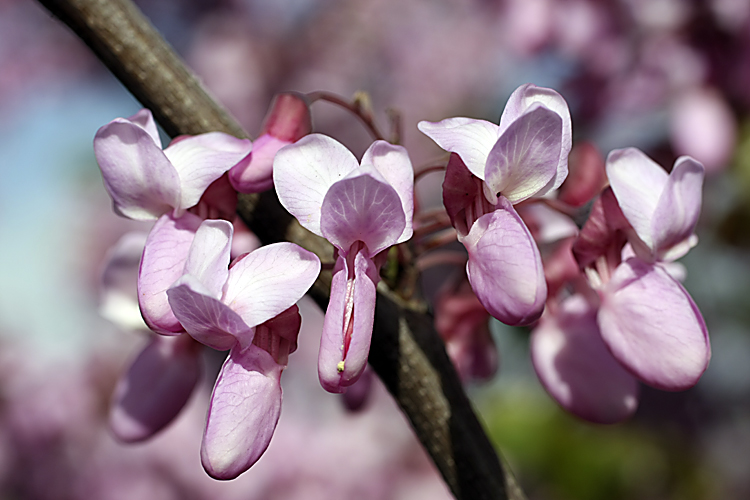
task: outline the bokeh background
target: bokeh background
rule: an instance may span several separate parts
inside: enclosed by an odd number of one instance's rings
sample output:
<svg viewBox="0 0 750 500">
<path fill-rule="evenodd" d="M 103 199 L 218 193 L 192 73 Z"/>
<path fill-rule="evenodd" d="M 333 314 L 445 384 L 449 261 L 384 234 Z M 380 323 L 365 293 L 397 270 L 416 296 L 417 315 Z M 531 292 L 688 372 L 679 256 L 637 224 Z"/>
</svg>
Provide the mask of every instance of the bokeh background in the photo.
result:
<svg viewBox="0 0 750 500">
<path fill-rule="evenodd" d="M 575 142 L 590 141 L 605 155 L 611 149 L 635 145 L 669 167 L 677 156 L 690 153 L 708 167 L 698 245 L 683 260 L 689 274 L 685 284 L 709 324 L 713 361 L 697 387 L 679 394 L 644 389 L 638 413 L 628 422 L 614 426 L 592 426 L 564 413 L 544 392 L 534 375 L 528 356 L 528 331 L 491 324 L 501 355 L 501 371 L 490 383 L 468 387 L 488 431 L 532 499 L 750 499 L 750 35 L 750 0 L 259 0 L 146 0 L 139 2 L 144 12 L 251 134 L 256 134 L 273 95 L 280 90 L 330 91 L 348 98 L 358 91 L 369 92 L 378 122 L 386 129 L 389 108 L 402 116 L 403 140 L 415 166 L 428 165 L 440 151 L 416 130 L 416 122 L 463 115 L 496 121 L 513 89 L 525 82 L 556 88 L 571 106 Z M 147 444 L 123 447 L 106 430 L 107 406 L 114 382 L 147 337 L 141 332 L 124 331 L 98 315 L 100 276 L 105 252 L 127 231 L 148 229 L 113 215 L 92 153 L 95 130 L 115 117 L 132 115 L 140 106 L 65 27 L 32 0 L 0 0 L 0 499 L 318 499 L 437 499 L 450 497 L 399 412 L 379 384 L 363 412 L 348 414 L 337 397 L 322 392 L 313 374 L 322 313 L 303 302 L 304 326 L 286 376 L 283 416 L 267 455 L 241 479 L 223 484 L 207 478 L 200 467 L 198 450 L 212 370 L 175 425 Z M 315 129 L 333 135 L 361 155 L 371 138 L 352 116 L 323 102 L 313 105 Z M 423 207 L 439 203 L 440 173 L 419 180 L 418 191 Z M 208 364 L 217 370 L 221 360 L 206 353 Z"/>
</svg>

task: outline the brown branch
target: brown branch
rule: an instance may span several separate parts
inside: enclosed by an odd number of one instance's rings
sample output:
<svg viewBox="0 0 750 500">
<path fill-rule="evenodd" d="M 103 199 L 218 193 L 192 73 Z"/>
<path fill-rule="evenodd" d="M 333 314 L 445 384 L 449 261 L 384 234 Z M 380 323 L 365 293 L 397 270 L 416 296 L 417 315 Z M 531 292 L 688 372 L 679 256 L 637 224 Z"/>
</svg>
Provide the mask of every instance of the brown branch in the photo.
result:
<svg viewBox="0 0 750 500">
<path fill-rule="evenodd" d="M 430 454 L 457 499 L 523 499 L 523 495 L 508 470 L 501 465 L 477 418 L 428 316 L 422 304 L 407 304 L 382 286 L 379 290 L 373 339 L 369 361 L 409 419 L 418 437 Z M 161 125 L 171 136 L 222 131 L 241 137 L 248 136 L 231 116 L 211 98 L 170 47 L 129 0 L 38 0 L 75 32 L 146 107 L 150 108 Z M 291 241 L 317 253 L 326 261 L 332 261 L 331 247 L 328 243 L 305 230 L 282 208 L 273 191 L 257 195 L 241 195 L 238 212 L 263 243 Z M 330 286 L 330 272 L 323 272 L 310 293 L 322 307 L 326 307 Z"/>
</svg>

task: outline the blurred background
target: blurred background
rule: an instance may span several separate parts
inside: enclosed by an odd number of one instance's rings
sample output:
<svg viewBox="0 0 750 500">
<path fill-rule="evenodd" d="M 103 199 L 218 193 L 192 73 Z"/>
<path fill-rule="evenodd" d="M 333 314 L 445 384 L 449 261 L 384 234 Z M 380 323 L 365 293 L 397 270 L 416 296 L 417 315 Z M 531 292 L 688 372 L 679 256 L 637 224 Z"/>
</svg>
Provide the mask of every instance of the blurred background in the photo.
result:
<svg viewBox="0 0 750 500">
<path fill-rule="evenodd" d="M 524 82 L 554 88 L 564 96 L 572 111 L 574 142 L 590 141 L 605 155 L 612 149 L 636 145 L 663 165 L 671 166 L 678 155 L 691 154 L 708 167 L 698 245 L 682 261 L 689 271 L 685 285 L 705 316 L 714 356 L 699 385 L 683 393 L 666 393 L 643 387 L 641 405 L 632 420 L 615 426 L 592 426 L 564 413 L 545 393 L 530 367 L 527 330 L 490 325 L 501 356 L 500 372 L 490 383 L 468 387 L 486 428 L 532 499 L 750 499 L 750 70 L 750 0 L 275 0 L 163 0 L 139 3 L 148 17 L 252 135 L 256 135 L 273 94 L 284 90 L 333 92 L 348 98 L 358 91 L 369 92 L 378 123 L 387 130 L 389 108 L 402 115 L 403 141 L 416 167 L 429 164 L 441 152 L 415 128 L 418 121 L 460 116 L 497 120 L 511 91 Z M 0 499 L 190 499 L 194 498 L 307 499 L 437 499 L 450 497 L 404 420 L 379 383 L 363 411 L 348 414 L 338 397 L 323 393 L 313 375 L 322 314 L 311 304 L 303 303 L 303 333 L 284 379 L 284 411 L 269 451 L 252 470 L 234 482 L 218 483 L 202 472 L 198 454 L 207 398 L 220 360 L 208 354 L 206 379 L 176 423 L 148 444 L 125 446 L 115 442 L 106 429 L 107 408 L 114 382 L 148 338 L 141 332 L 124 331 L 98 315 L 101 270 L 106 251 L 127 231 L 149 229 L 114 215 L 93 155 L 92 140 L 97 129 L 117 116 L 130 116 L 141 107 L 76 38 L 33 0 L 0 0 Z M 313 105 L 315 130 L 333 135 L 360 155 L 371 139 L 350 114 L 324 103 Z M 418 181 L 419 201 L 426 207 L 440 204 L 440 172 Z"/>
</svg>

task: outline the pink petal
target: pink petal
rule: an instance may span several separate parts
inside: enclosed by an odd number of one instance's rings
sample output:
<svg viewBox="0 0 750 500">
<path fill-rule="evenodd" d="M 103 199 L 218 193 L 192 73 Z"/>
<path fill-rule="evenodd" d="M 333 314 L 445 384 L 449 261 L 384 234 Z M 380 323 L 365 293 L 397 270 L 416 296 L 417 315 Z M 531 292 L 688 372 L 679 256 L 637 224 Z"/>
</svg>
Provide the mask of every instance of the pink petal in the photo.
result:
<svg viewBox="0 0 750 500">
<path fill-rule="evenodd" d="M 155 121 L 150 110 L 145 107 L 132 116 L 127 118 L 127 120 L 143 128 L 152 138 L 157 146 L 162 150 L 162 144 Z"/>
<path fill-rule="evenodd" d="M 500 120 L 499 128 L 502 134 L 509 128 L 511 124 L 535 105 L 541 105 L 557 114 L 561 119 L 562 123 L 561 136 L 561 147 L 557 167 L 557 171 L 547 186 L 542 190 L 543 194 L 559 187 L 568 175 L 568 158 L 572 145 L 572 124 L 569 110 L 566 102 L 562 96 L 552 89 L 536 86 L 532 84 L 524 84 L 511 94 Z"/>
<path fill-rule="evenodd" d="M 164 153 L 179 174 L 181 193 L 179 204 L 175 205 L 176 215 L 180 216 L 182 211 L 196 205 L 207 188 L 212 183 L 250 153 L 252 145 L 248 139 L 238 139 L 230 135 L 218 132 L 213 132 L 190 137 L 174 142 L 164 150 Z"/>
<path fill-rule="evenodd" d="M 212 394 L 201 449 L 201 459 L 207 473 L 217 479 L 233 479 L 251 467 L 265 451 L 270 442 L 280 414 L 282 395 L 280 380 L 282 367 L 273 361 L 269 353 L 251 344 L 245 350 L 233 349 L 221 370 Z"/>
<path fill-rule="evenodd" d="M 679 246 L 692 236 L 700 214 L 702 195 L 702 186 L 705 172 L 702 165 L 689 157 L 681 157 L 676 162 L 656 207 L 651 225 L 654 249 L 658 251 L 667 252 L 673 248 Z M 678 255 L 673 258 L 677 258 L 683 255 Z"/>
<path fill-rule="evenodd" d="M 305 228 L 318 235 L 322 235 L 320 227 L 321 207 L 328 188 L 360 166 L 355 157 L 346 147 L 329 137 L 319 134 L 312 134 L 302 138 L 294 144 L 282 148 L 276 155 L 273 166 L 273 178 L 277 194 L 281 203 Z"/>
<path fill-rule="evenodd" d="M 186 274 L 181 277 L 167 292 L 172 311 L 189 335 L 199 342 L 216 350 L 228 350 L 238 342 L 243 346 L 250 344 L 254 334 L 253 325 L 247 325 L 237 313 L 219 300 L 210 296 L 210 292 L 193 276 Z"/>
<path fill-rule="evenodd" d="M 208 291 L 210 296 L 216 299 L 221 299 L 224 286 L 228 278 L 233 225 L 225 220 L 207 220 L 202 222 L 195 235 L 185 263 L 184 274 L 188 274 L 196 278 Z"/>
<path fill-rule="evenodd" d="M 635 412 L 638 403 L 639 385 L 635 378 L 624 369 L 611 354 L 602 340 L 596 321 L 596 311 L 590 307 L 583 297 L 578 295 L 564 301 L 556 315 L 543 317 L 538 327 L 532 333 L 530 346 L 533 364 L 541 382 L 549 393 L 563 408 L 589 421 L 605 424 L 616 423 L 629 417 Z"/>
<path fill-rule="evenodd" d="M 255 193 L 265 191 L 273 187 L 273 163 L 276 153 L 283 147 L 292 143 L 278 139 L 268 134 L 264 134 L 254 141 L 252 153 L 229 171 L 229 179 L 232 185 L 240 193 Z"/>
<path fill-rule="evenodd" d="M 147 329 L 138 305 L 137 288 L 137 279 L 140 260 L 148 234 L 139 232 L 129 232 L 122 236 L 118 242 L 106 253 L 101 280 L 99 314 L 110 321 L 123 328 L 130 329 Z"/>
<path fill-rule="evenodd" d="M 171 335 L 184 331 L 182 326 L 172 312 L 166 292 L 183 273 L 186 260 L 196 232 L 202 221 L 195 215 L 187 213 L 177 220 L 170 215 L 164 215 L 155 224 L 148 236 L 141 261 L 138 279 L 138 299 L 142 315 L 148 326 L 159 334 Z"/>
<path fill-rule="evenodd" d="M 375 141 L 364 153 L 361 164 L 373 166 L 395 190 L 401 201 L 406 221 L 406 225 L 397 243 L 410 239 L 412 235 L 412 222 L 414 206 L 414 172 L 406 149 L 400 146 L 393 145 L 385 141 Z"/>
<path fill-rule="evenodd" d="M 202 370 L 199 346 L 188 336 L 167 337 L 156 335 L 137 357 L 124 376 L 120 379 L 114 392 L 110 417 L 110 426 L 117 438 L 125 442 L 135 442 L 147 439 L 168 425 L 186 404 L 200 376 Z"/>
<path fill-rule="evenodd" d="M 371 256 L 396 243 L 405 230 L 405 217 L 400 198 L 394 188 L 387 184 L 372 167 L 363 167 L 354 172 L 347 178 L 337 182 L 331 186 L 322 203 L 320 224 L 322 235 L 335 246 L 341 250 L 348 249 L 355 241 L 363 241 L 368 248 Z"/>
<path fill-rule="evenodd" d="M 537 105 L 508 126 L 489 153 L 484 173 L 484 179 L 491 192 L 496 195 L 502 193 L 513 205 L 536 194 L 545 194 L 544 188 L 555 179 L 561 152 L 562 121 L 559 115 L 544 107 Z"/>
<path fill-rule="evenodd" d="M 320 262 L 316 255 L 292 243 L 277 243 L 262 247 L 250 253 L 238 262 L 230 269 L 224 295 L 222 301 L 240 316 L 248 326 L 256 326 L 278 315 L 293 305 L 303 296 L 316 280 L 320 270 Z"/>
<path fill-rule="evenodd" d="M 469 254 L 467 269 L 468 278 L 477 296 L 490 314 L 499 320 L 510 325 L 524 325 L 537 320 L 543 311 L 547 292 L 539 250 L 525 225 L 508 201 L 501 197 L 498 204 L 498 209 L 479 218 L 472 227 L 468 235 L 463 242 Z"/>
<path fill-rule="evenodd" d="M 438 144 L 442 149 L 458 154 L 471 173 L 484 181 L 486 161 L 500 134 L 500 128 L 493 123 L 487 121 L 461 117 L 445 119 L 436 123 L 424 121 L 418 123 L 418 129 Z"/>
<path fill-rule="evenodd" d="M 326 391 L 338 393 L 343 392 L 359 378 L 366 366 L 372 334 L 376 296 L 376 285 L 379 280 L 378 269 L 371 259 L 366 257 L 362 248 L 356 246 L 347 257 L 339 256 L 334 271 L 329 304 L 325 317 L 318 363 L 318 372 L 321 384 Z"/>
<path fill-rule="evenodd" d="M 663 390 L 683 390 L 694 385 L 707 367 L 710 357 L 710 347 L 706 327 L 700 312 L 684 288 L 659 266 L 646 263 L 637 258 L 630 258 L 618 267 L 603 293 L 598 319 L 603 338 L 614 356 L 639 379 L 648 384 Z"/>
<path fill-rule="evenodd" d="M 668 175 L 666 171 L 638 149 L 631 148 L 610 151 L 606 163 L 606 171 L 612 188 L 623 213 L 643 242 L 653 250 L 652 228 L 651 223 L 662 193 L 667 183 Z"/>
<path fill-rule="evenodd" d="M 137 220 L 153 220 L 170 211 L 180 203 L 180 180 L 177 172 L 152 137 L 144 128 L 125 119 L 118 118 L 98 130 L 94 139 L 94 152 L 102 173 L 105 187 L 112 198 L 116 211 L 126 217 Z"/>
</svg>

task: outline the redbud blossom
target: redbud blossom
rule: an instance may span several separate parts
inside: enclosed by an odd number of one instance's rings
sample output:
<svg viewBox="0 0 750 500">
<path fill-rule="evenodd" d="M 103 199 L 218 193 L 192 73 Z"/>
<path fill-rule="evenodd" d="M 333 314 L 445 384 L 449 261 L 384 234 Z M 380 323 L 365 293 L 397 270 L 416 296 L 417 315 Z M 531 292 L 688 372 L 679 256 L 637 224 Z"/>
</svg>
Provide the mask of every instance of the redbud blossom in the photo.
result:
<svg viewBox="0 0 750 500">
<path fill-rule="evenodd" d="M 528 229 L 512 206 L 535 195 L 542 195 L 560 186 L 568 173 L 567 161 L 571 146 L 571 122 L 567 104 L 556 91 L 527 84 L 520 87 L 511 95 L 498 125 L 486 121 L 467 118 L 449 118 L 438 123 L 420 122 L 418 127 L 441 147 L 452 152 L 445 176 L 443 197 L 445 206 L 461 241 L 468 251 L 467 276 L 482 305 L 497 319 L 512 325 L 528 324 L 538 319 L 543 310 L 547 292 L 539 250 Z"/>
<path fill-rule="evenodd" d="M 279 151 L 274 162 L 274 182 L 280 202 L 305 228 L 331 242 L 336 248 L 336 262 L 333 272 L 330 301 L 325 319 L 319 359 L 319 377 L 324 388 L 331 392 L 342 392 L 359 378 L 366 366 L 372 332 L 379 270 L 385 250 L 410 238 L 412 234 L 413 192 L 413 171 L 406 149 L 376 140 L 365 153 L 360 164 L 351 152 L 341 144 L 327 136 L 312 134 Z"/>
</svg>

